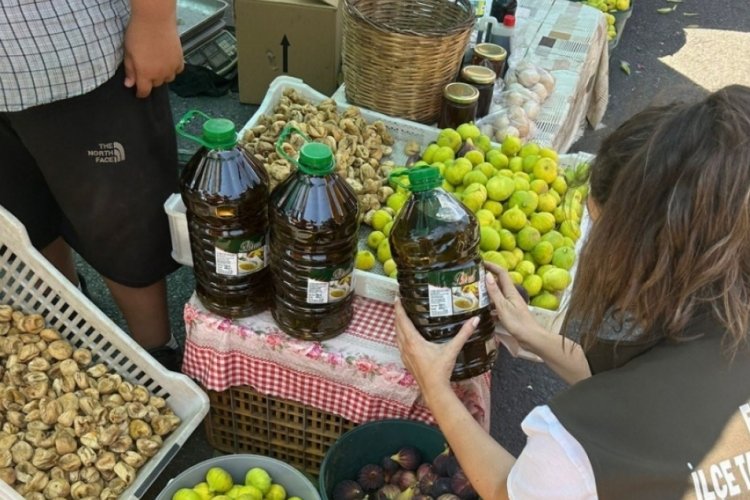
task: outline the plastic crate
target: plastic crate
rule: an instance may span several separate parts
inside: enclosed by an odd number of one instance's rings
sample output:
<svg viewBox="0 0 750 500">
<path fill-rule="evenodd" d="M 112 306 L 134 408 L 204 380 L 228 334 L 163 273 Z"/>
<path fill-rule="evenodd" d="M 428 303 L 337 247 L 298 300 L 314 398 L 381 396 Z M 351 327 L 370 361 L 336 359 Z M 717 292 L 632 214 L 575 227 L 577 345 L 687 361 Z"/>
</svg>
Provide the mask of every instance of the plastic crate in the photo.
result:
<svg viewBox="0 0 750 500">
<path fill-rule="evenodd" d="M 213 448 L 229 453 L 252 453 L 279 459 L 311 475 L 318 475 L 323 460 L 328 449 L 343 434 L 357 425 L 340 416 L 287 400 L 259 393 L 249 386 L 238 386 L 219 392 L 209 390 L 210 410 L 205 421 L 206 438 Z"/>
<path fill-rule="evenodd" d="M 162 449 L 141 467 L 135 480 L 122 494 L 120 498 L 135 499 L 143 497 L 151 484 L 182 447 L 208 411 L 208 397 L 188 376 L 166 370 L 101 311 L 46 260 L 32 245 L 24 226 L 4 208 L 0 207 L 0 302 L 28 312 L 41 314 L 50 326 L 57 329 L 72 345 L 89 349 L 97 362 L 105 363 L 110 369 L 132 383 L 144 385 L 151 393 L 164 398 L 169 406 L 182 421 L 179 427 L 165 439 Z M 22 498 L 4 483 L 0 482 L 0 497 L 4 499 Z"/>
</svg>

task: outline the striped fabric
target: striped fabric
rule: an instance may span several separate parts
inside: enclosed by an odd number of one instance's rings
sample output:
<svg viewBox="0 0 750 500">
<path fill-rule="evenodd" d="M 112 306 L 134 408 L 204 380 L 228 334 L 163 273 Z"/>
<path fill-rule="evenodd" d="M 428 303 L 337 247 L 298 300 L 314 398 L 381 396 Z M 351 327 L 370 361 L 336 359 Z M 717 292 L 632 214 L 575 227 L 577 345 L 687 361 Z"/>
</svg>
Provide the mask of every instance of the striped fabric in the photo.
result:
<svg viewBox="0 0 750 500">
<path fill-rule="evenodd" d="M 130 14 L 129 2 L 125 0 L 1 0 L 0 5 L 0 112 L 16 111 L 84 94 L 98 87 L 113 76 L 123 57 L 123 36 Z"/>
</svg>

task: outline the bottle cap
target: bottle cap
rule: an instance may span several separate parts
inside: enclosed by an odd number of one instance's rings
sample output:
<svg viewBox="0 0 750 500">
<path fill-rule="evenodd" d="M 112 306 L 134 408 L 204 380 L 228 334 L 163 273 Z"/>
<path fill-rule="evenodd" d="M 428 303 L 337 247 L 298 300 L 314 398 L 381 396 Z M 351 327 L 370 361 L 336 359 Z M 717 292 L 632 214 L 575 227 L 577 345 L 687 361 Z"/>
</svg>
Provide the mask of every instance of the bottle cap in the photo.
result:
<svg viewBox="0 0 750 500">
<path fill-rule="evenodd" d="M 422 192 L 436 188 L 442 185 L 442 178 L 438 168 L 431 166 L 421 166 L 412 168 L 408 171 L 409 189 L 413 192 Z"/>
<path fill-rule="evenodd" d="M 459 104 L 470 104 L 478 100 L 479 96 L 479 91 L 471 85 L 465 83 L 455 82 L 445 86 L 444 91 L 444 96 L 446 99 Z"/>
<path fill-rule="evenodd" d="M 324 144 L 316 142 L 310 142 L 303 145 L 300 150 L 298 162 L 300 170 L 310 175 L 317 176 L 322 176 L 332 172 L 334 164 L 333 154 L 330 148 Z"/>
<path fill-rule="evenodd" d="M 237 134 L 234 123 L 231 120 L 223 118 L 213 118 L 205 121 L 202 128 L 202 138 L 206 147 L 210 149 L 224 150 L 233 148 L 237 142 Z"/>
<path fill-rule="evenodd" d="M 503 25 L 507 27 L 514 27 L 516 21 L 515 16 L 514 16 L 510 14 L 506 14 L 503 19 Z"/>
<path fill-rule="evenodd" d="M 466 65 L 461 71 L 462 79 L 468 82 L 480 84 L 489 84 L 494 83 L 497 77 L 496 72 L 486 66 L 472 65 Z"/>
<path fill-rule="evenodd" d="M 507 56 L 507 52 L 505 48 L 499 45 L 490 43 L 483 43 L 477 44 L 474 48 L 474 52 L 479 56 L 490 61 L 504 61 Z"/>
</svg>

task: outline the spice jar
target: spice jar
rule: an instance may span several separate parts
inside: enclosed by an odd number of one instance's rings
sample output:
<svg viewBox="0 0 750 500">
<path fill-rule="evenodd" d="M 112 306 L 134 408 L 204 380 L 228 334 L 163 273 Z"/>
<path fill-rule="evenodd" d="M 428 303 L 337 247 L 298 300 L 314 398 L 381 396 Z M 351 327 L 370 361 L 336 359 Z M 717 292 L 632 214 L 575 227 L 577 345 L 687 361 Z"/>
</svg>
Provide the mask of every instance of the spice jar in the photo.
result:
<svg viewBox="0 0 750 500">
<path fill-rule="evenodd" d="M 497 78 L 502 78 L 504 74 L 505 64 L 507 53 L 506 49 L 499 45 L 490 43 L 482 43 L 476 45 L 473 50 L 473 54 L 471 64 L 485 66 L 491 69 L 495 72 Z"/>
<path fill-rule="evenodd" d="M 494 86 L 496 75 L 494 71 L 487 67 L 475 65 L 467 65 L 461 71 L 460 80 L 475 87 L 479 92 L 478 104 L 477 107 L 476 118 L 480 118 L 485 116 L 489 113 L 493 98 Z"/>
<path fill-rule="evenodd" d="M 443 94 L 443 101 L 439 123 L 439 128 L 455 128 L 464 123 L 473 122 L 476 117 L 479 95 L 479 91 L 474 87 L 466 83 L 454 82 L 446 85 Z"/>
</svg>

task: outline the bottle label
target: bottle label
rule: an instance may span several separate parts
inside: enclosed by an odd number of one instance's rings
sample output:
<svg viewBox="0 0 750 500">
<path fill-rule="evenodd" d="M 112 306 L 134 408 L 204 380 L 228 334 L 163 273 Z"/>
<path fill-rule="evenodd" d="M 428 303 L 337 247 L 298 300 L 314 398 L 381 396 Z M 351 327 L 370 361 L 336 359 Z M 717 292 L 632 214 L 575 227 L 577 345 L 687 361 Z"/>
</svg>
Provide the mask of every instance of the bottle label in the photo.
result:
<svg viewBox="0 0 750 500">
<path fill-rule="evenodd" d="M 343 268 L 326 268 L 313 270 L 307 280 L 307 302 L 310 304 L 326 304 L 340 301 L 347 297 L 352 291 L 352 280 L 353 266 Z"/>
<path fill-rule="evenodd" d="M 429 313 L 430 317 L 438 317 L 463 314 L 486 307 L 489 303 L 485 282 L 485 271 L 483 266 L 474 263 L 470 263 L 463 268 L 437 271 L 433 271 L 428 274 L 428 287 Z"/>
<path fill-rule="evenodd" d="M 266 234 L 247 238 L 220 238 L 215 241 L 215 272 L 220 275 L 231 276 L 243 276 L 255 273 L 265 268 L 268 264 L 268 252 Z"/>
</svg>

